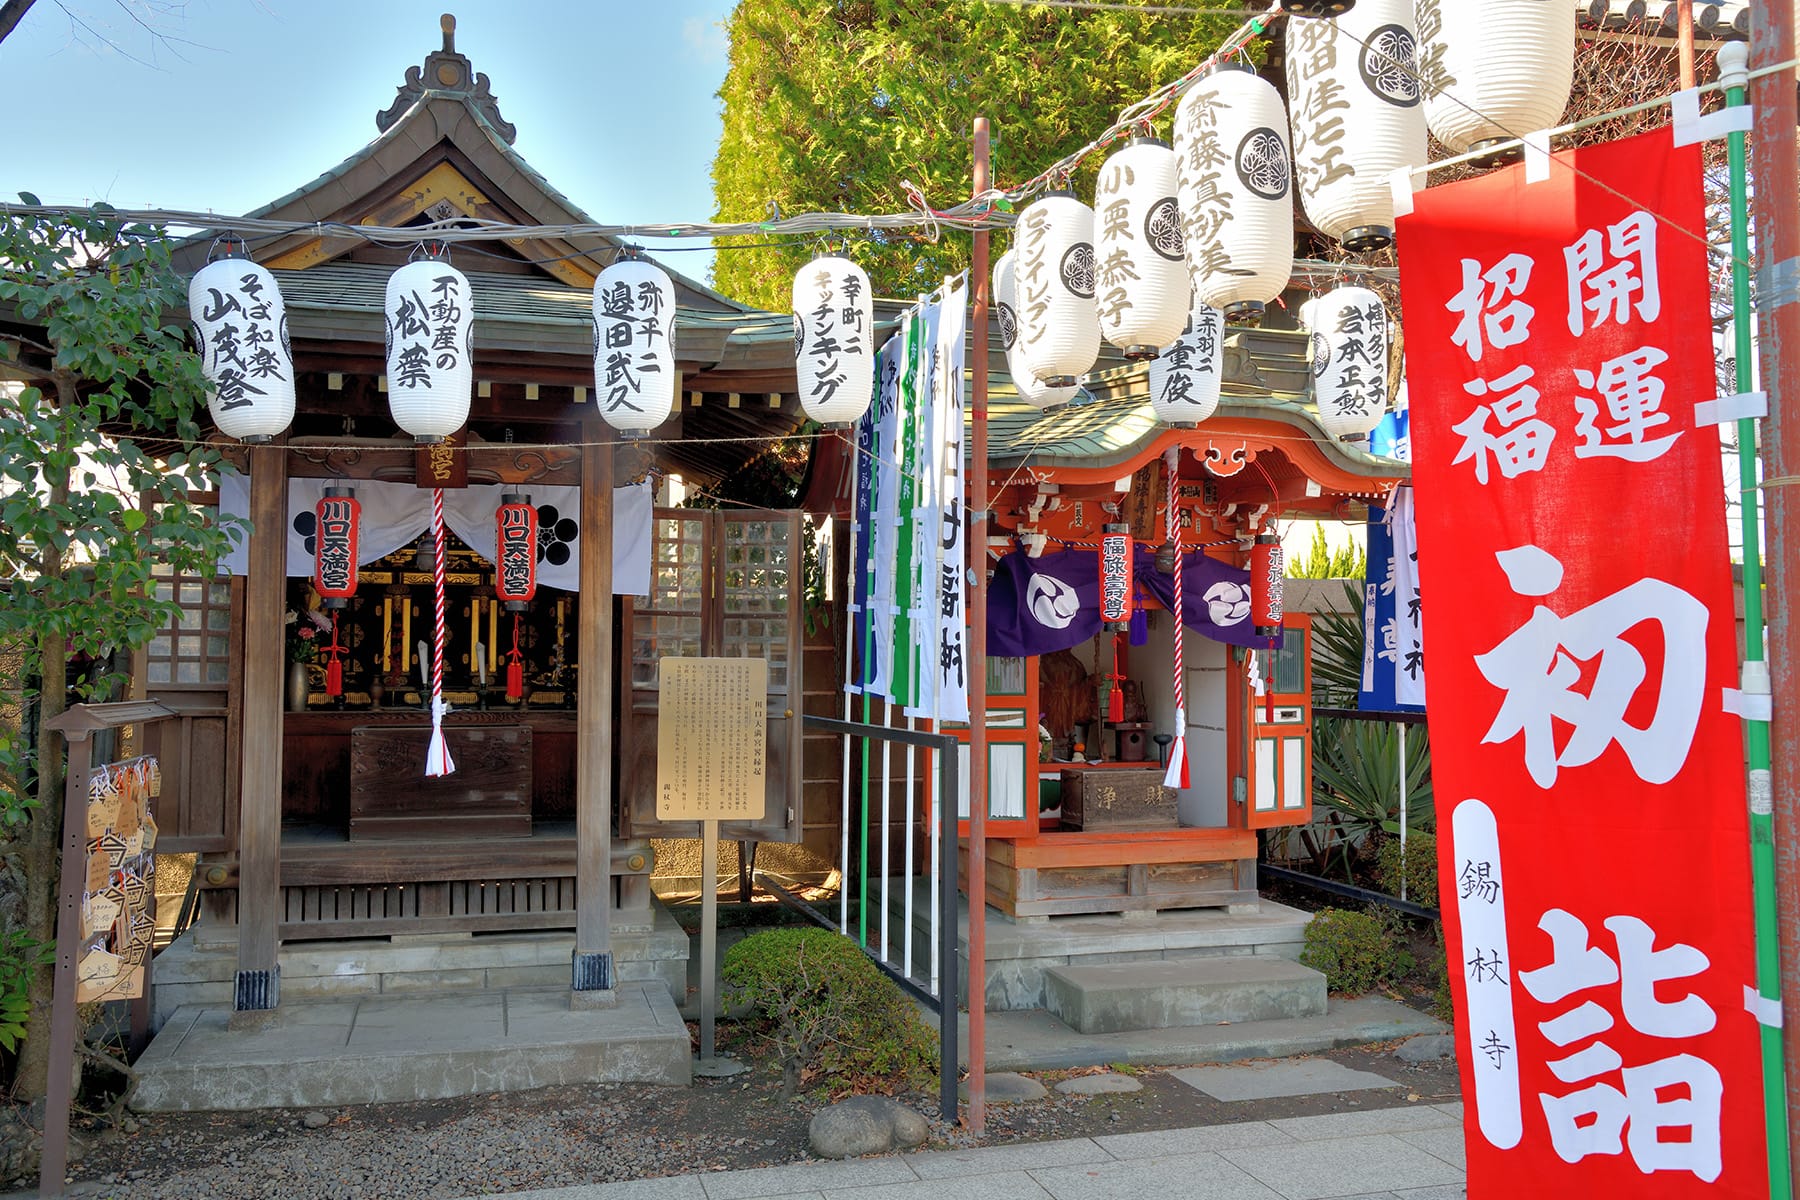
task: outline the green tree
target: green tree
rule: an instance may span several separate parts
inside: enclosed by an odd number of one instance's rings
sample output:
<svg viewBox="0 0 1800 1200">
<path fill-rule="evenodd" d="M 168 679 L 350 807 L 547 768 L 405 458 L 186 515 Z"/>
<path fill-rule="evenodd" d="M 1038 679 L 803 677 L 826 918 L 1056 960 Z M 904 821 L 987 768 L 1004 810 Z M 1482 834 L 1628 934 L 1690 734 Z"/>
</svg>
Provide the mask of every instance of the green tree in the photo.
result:
<svg viewBox="0 0 1800 1200">
<path fill-rule="evenodd" d="M 1032 177 L 1108 128 L 1122 109 L 1200 62 L 1242 20 L 1235 2 L 1206 0 L 1226 12 L 1196 16 L 1114 10 L 1090 12 L 969 0 L 741 0 L 729 21 L 730 67 L 721 91 L 723 131 L 713 170 L 717 220 L 764 220 L 773 202 L 784 215 L 813 211 L 876 213 L 907 209 L 902 180 L 913 181 L 933 207 L 944 208 L 967 198 L 971 187 L 971 130 L 977 115 L 991 120 L 995 184 L 1011 187 Z M 969 238 L 912 232 L 874 235 L 851 251 L 880 295 L 908 298 L 969 265 Z M 818 249 L 804 242 L 737 253 L 722 239 L 712 281 L 724 293 L 774 311 L 787 310 L 793 275 Z M 1101 156 L 1091 156 L 1074 185 L 1086 197 Z M 1167 113 L 1157 132 L 1168 135 Z"/>
<path fill-rule="evenodd" d="M 39 944 L 54 940 L 62 807 L 63 745 L 41 722 L 62 711 L 69 691 L 69 657 L 140 648 L 179 614 L 171 600 L 158 597 L 151 568 L 162 563 L 181 573 L 211 575 L 226 535 L 188 495 L 219 463 L 218 451 L 201 446 L 196 414 L 205 407 L 205 381 L 176 314 L 185 313 L 186 283 L 172 268 L 163 231 L 124 224 L 102 208 L 64 216 L 8 215 L 0 222 L 0 376 L 25 383 L 0 392 L 0 569 L 12 584 L 0 614 L 0 644 L 22 652 L 4 689 L 35 702 L 40 725 L 34 744 L 27 728 L 0 728 L 0 830 L 23 890 L 11 918 Z M 29 1017 L 16 1090 L 27 1098 L 42 1094 L 47 1074 L 51 970 L 42 963 L 29 972 Z"/>
<path fill-rule="evenodd" d="M 1351 542 L 1334 550 L 1329 545 L 1321 524 L 1314 522 L 1313 534 L 1307 555 L 1290 560 L 1287 565 L 1287 577 L 1298 579 L 1360 579 L 1366 576 L 1366 550 L 1360 545 Z"/>
</svg>

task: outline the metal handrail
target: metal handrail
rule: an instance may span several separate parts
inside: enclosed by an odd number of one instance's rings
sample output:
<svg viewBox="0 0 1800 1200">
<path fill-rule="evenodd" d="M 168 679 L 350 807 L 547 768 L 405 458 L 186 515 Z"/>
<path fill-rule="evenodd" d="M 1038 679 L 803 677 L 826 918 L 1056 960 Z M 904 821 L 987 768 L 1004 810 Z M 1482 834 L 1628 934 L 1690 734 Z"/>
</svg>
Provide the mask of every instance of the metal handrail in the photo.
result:
<svg viewBox="0 0 1800 1200">
<path fill-rule="evenodd" d="M 956 913 L 958 892 L 957 847 L 957 798 L 961 793 L 961 771 L 958 738 L 950 734 L 878 726 L 808 714 L 803 716 L 803 727 L 850 737 L 868 738 L 939 751 L 939 790 L 938 817 L 944 850 L 938 884 L 941 921 L 937 932 L 940 968 L 939 993 L 935 997 L 862 945 L 863 951 L 890 977 L 935 1010 L 939 1019 L 940 1049 L 940 1109 L 944 1121 L 955 1122 L 958 1111 L 958 1045 L 957 998 L 959 981 Z"/>
</svg>

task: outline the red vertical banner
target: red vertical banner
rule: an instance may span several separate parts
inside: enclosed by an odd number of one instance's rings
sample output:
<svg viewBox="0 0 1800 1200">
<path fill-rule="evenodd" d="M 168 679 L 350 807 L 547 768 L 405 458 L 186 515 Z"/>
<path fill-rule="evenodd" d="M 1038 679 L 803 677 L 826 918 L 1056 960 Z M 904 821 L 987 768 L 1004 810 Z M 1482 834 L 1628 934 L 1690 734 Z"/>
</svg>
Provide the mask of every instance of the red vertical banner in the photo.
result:
<svg viewBox="0 0 1800 1200">
<path fill-rule="evenodd" d="M 1742 728 L 1727 706 L 1738 664 L 1717 433 L 1696 423 L 1696 404 L 1715 397 L 1699 148 L 1675 146 L 1668 130 L 1554 155 L 1536 182 L 1523 166 L 1419 193 L 1397 225 L 1412 407 L 1420 583 L 1431 613 L 1427 657 L 1444 928 L 1456 1008 L 1471 1197 L 1767 1196 L 1758 1022 L 1745 1006 L 1755 975 Z"/>
</svg>

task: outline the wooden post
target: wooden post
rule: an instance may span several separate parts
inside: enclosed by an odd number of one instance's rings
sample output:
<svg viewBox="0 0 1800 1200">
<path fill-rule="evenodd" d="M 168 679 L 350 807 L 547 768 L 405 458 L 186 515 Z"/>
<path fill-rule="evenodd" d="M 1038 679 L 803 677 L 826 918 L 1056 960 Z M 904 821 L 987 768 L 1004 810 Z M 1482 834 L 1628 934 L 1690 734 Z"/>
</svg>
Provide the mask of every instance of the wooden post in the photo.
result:
<svg viewBox="0 0 1800 1200">
<path fill-rule="evenodd" d="M 64 731 L 67 754 L 57 921 L 56 952 L 43 1144 L 41 1153 L 39 1197 L 63 1196 L 67 1156 L 76 1036 L 77 957 L 81 942 L 81 901 L 84 885 L 87 792 L 92 771 L 93 748 L 90 730 L 76 728 Z"/>
<path fill-rule="evenodd" d="M 577 702 L 579 726 L 576 781 L 577 857 L 577 925 L 572 967 L 572 1003 L 588 1006 L 610 1006 L 616 999 L 610 942 L 613 713 L 613 446 L 611 430 L 594 422 L 584 425 L 580 535 Z"/>
<path fill-rule="evenodd" d="M 233 1007 L 239 1013 L 273 1010 L 279 1005 L 280 836 L 282 796 L 284 629 L 287 504 L 286 451 L 282 445 L 256 445 L 249 448 L 251 534 L 246 588 L 241 726 L 243 731 L 239 837 L 238 960 Z"/>
<path fill-rule="evenodd" d="M 972 253 L 972 508 L 968 544 L 969 564 L 974 576 L 970 603 L 969 692 L 970 716 L 969 845 L 969 1078 L 969 1129 L 980 1134 L 985 1124 L 986 824 L 988 809 L 988 746 L 986 720 L 988 468 L 989 233 L 974 233 Z M 989 123 L 985 117 L 976 117 L 973 130 L 973 192 L 978 197 L 990 187 Z M 1027 811 L 1035 810 L 1036 797 L 1026 797 Z M 954 911 L 943 914 L 945 920 L 954 922 Z"/>
</svg>

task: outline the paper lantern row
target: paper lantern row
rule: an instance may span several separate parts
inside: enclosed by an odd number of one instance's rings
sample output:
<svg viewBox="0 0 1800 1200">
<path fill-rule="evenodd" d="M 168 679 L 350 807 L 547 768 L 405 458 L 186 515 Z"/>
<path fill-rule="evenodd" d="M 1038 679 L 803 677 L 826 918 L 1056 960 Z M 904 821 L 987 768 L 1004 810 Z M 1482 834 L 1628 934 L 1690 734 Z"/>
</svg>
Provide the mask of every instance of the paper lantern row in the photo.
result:
<svg viewBox="0 0 1800 1200">
<path fill-rule="evenodd" d="M 189 283 L 190 316 L 209 389 L 209 411 L 222 434 L 252 443 L 267 442 L 289 427 L 295 410 L 294 372 L 284 302 L 272 272 L 248 258 L 228 257 L 206 264 Z M 388 278 L 384 299 L 387 387 L 391 415 L 398 426 L 421 442 L 440 442 L 467 423 L 473 382 L 473 296 L 468 278 L 445 259 L 427 256 L 405 263 Z M 674 357 L 675 290 L 669 275 L 647 261 L 623 257 L 602 271 L 593 288 L 594 364 L 597 397 L 602 417 L 626 435 L 640 434 L 664 423 L 673 409 L 677 375 Z"/>
<path fill-rule="evenodd" d="M 1355 252 L 1392 243 L 1394 173 L 1425 165 L 1427 127 L 1457 152 L 1515 129 L 1541 129 L 1567 104 L 1575 28 L 1567 13 L 1539 0 L 1460 7 L 1429 0 L 1359 0 L 1316 4 L 1285 28 L 1290 113 L 1273 85 L 1246 67 L 1223 64 L 1195 83 L 1176 108 L 1173 147 L 1149 138 L 1135 139 L 1101 166 L 1092 209 L 1067 192 L 1047 195 L 1020 213 L 1011 272 L 1016 299 L 1007 301 L 996 270 L 996 293 L 1012 312 L 1008 357 L 1024 396 L 1071 387 L 1095 365 L 1102 336 L 1132 358 L 1153 358 L 1174 349 L 1174 361 L 1154 369 L 1152 398 L 1162 419 L 1188 423 L 1211 414 L 1192 346 L 1174 347 L 1181 336 L 1211 327 L 1202 310 L 1218 310 L 1228 319 L 1253 319 L 1288 286 L 1294 262 L 1293 190 L 1314 226 Z M 1369 420 L 1364 404 L 1377 394 L 1333 369 L 1321 375 L 1321 404 L 1335 404 L 1327 424 L 1354 437 Z M 1486 114 L 1471 122 L 1466 104 Z"/>
</svg>

